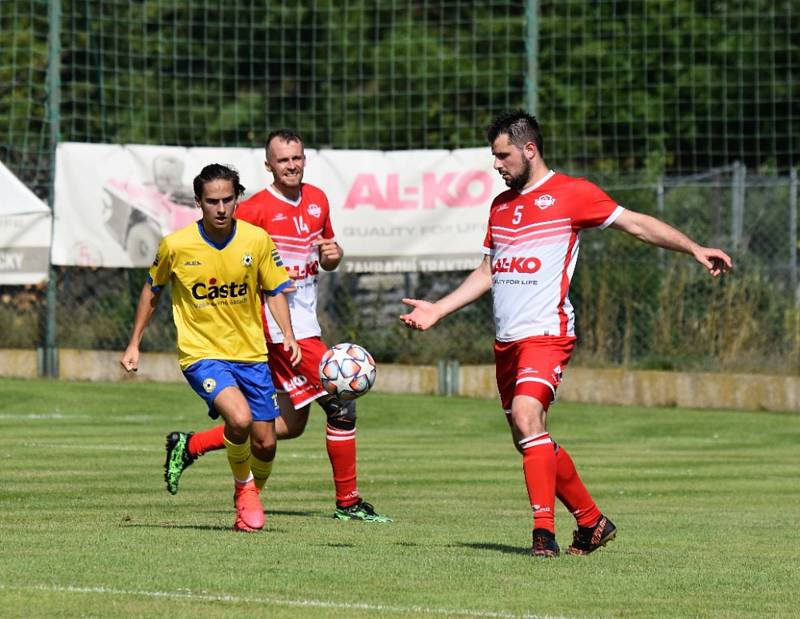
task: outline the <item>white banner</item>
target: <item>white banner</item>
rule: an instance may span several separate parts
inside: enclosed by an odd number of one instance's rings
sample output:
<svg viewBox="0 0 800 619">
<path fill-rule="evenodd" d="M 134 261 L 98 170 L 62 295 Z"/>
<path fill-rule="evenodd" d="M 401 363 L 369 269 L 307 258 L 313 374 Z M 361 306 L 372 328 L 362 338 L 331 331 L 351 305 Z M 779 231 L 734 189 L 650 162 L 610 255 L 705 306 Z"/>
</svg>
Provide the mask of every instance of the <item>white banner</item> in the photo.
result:
<svg viewBox="0 0 800 619">
<path fill-rule="evenodd" d="M 50 248 L 52 228 L 52 220 L 50 208 L 27 188 L 4 164 L 0 161 L 0 285 L 39 284 L 48 278 Z"/>
<path fill-rule="evenodd" d="M 506 188 L 493 166 L 489 147 L 451 151 L 373 151 L 307 150 L 305 180 L 322 188 L 328 195 L 335 235 L 346 254 L 341 268 L 353 272 L 426 271 L 473 269 L 481 261 L 481 247 L 492 197 Z M 266 187 L 272 180 L 264 167 L 264 149 L 191 148 L 133 145 L 126 146 L 67 143 L 59 145 L 57 156 L 55 220 L 52 257 L 54 264 L 113 267 L 150 266 L 159 238 L 200 218 L 193 202 L 192 179 L 209 163 L 231 164 L 238 169 L 248 196 Z"/>
</svg>

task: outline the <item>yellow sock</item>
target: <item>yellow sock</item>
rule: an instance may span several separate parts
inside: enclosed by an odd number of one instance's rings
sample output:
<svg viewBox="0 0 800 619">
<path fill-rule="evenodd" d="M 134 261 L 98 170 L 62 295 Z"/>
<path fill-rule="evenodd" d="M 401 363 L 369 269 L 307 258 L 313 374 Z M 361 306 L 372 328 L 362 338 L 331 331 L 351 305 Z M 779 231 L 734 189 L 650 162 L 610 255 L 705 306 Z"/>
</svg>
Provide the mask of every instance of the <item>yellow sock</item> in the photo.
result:
<svg viewBox="0 0 800 619">
<path fill-rule="evenodd" d="M 236 444 L 231 442 L 228 438 L 224 436 L 224 442 L 230 467 L 235 479 L 240 482 L 246 482 L 251 476 L 250 461 L 251 453 L 249 436 L 244 444 Z"/>
<path fill-rule="evenodd" d="M 274 461 L 266 462 L 257 458 L 251 454 L 250 462 L 250 466 L 254 479 L 255 484 L 259 489 L 263 489 L 272 471 Z"/>
</svg>

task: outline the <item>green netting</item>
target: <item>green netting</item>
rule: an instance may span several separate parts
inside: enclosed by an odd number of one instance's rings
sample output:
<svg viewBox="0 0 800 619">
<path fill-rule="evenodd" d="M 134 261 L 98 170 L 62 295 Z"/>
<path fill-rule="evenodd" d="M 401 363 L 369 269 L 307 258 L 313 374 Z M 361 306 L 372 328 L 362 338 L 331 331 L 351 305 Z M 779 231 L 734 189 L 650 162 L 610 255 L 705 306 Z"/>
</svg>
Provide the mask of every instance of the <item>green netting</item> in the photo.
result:
<svg viewBox="0 0 800 619">
<path fill-rule="evenodd" d="M 797 2 L 697 2 L 666 0 L 586 2 L 579 0 L 525 4 L 506 0 L 402 2 L 233 2 L 216 4 L 201 0 L 61 0 L 60 136 L 67 141 L 237 146 L 257 146 L 272 127 L 287 125 L 298 128 L 313 147 L 400 149 L 483 146 L 483 126 L 500 109 L 537 103 L 537 112 L 546 127 L 547 149 L 565 166 L 586 170 L 652 170 L 681 174 L 741 161 L 753 169 L 786 169 L 796 162 L 800 130 L 796 117 L 800 95 Z M 0 68 L 3 84 L 0 130 L 1 154 L 33 184 L 46 186 L 41 159 L 49 155 L 46 104 L 48 12 L 54 0 L 4 0 L 0 6 Z"/>
<path fill-rule="evenodd" d="M 621 203 L 661 216 L 701 237 L 734 250 L 742 277 L 717 288 L 674 265 L 672 258 L 611 235 L 589 242 L 573 288 L 586 359 L 594 363 L 681 366 L 685 357 L 711 354 L 737 368 L 746 350 L 756 351 L 749 365 L 800 367 L 797 307 L 797 177 L 791 175 L 800 153 L 800 2 L 651 0 L 587 2 L 583 0 L 525 2 L 505 0 L 345 1 L 292 2 L 180 0 L 3 0 L 0 4 L 0 159 L 42 197 L 48 197 L 54 137 L 63 141 L 259 147 L 268 131 L 282 125 L 298 128 L 311 148 L 406 149 L 485 146 L 484 127 L 494 114 L 509 107 L 533 107 L 545 129 L 545 156 L 551 165 L 601 181 Z M 129 317 L 118 299 L 131 296 L 131 274 L 67 271 L 59 271 L 59 345 L 120 347 Z M 387 324 L 400 311 L 397 292 L 436 296 L 447 290 L 448 275 L 434 281 L 417 275 L 364 293 L 361 280 L 340 277 L 334 286 L 347 312 L 323 317 L 330 333 L 371 338 L 385 359 L 412 359 L 425 344 Z M 432 344 L 430 354 L 462 355 L 463 360 L 484 359 L 490 350 L 458 347 L 477 311 L 487 321 L 488 307 L 479 306 Z M 0 309 L 18 324 L 38 306 L 29 299 L 2 289 Z M 71 313 L 88 299 L 97 302 L 98 329 L 69 330 Z M 41 329 L 18 325 L 8 346 L 41 339 Z M 669 290 L 681 295 L 683 311 L 667 320 L 662 310 Z M 612 277 L 597 266 L 610 259 L 627 267 Z M 729 322 L 711 325 L 705 309 L 713 305 Z M 740 336 L 726 339 L 712 329 L 725 327 Z M 60 102 L 49 116 L 48 101 Z M 736 320 L 733 307 L 747 310 Z"/>
</svg>

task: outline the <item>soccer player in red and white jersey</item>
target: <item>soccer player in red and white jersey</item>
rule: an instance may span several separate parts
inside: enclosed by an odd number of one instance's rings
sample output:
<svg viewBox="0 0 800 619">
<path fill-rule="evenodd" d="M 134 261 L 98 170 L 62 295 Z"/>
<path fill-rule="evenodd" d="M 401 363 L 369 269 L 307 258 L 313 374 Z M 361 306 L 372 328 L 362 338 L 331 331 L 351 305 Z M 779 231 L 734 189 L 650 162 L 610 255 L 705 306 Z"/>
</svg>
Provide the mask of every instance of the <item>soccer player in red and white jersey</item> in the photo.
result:
<svg viewBox="0 0 800 619">
<path fill-rule="evenodd" d="M 321 340 L 321 330 L 316 313 L 319 269 L 330 271 L 337 268 L 343 256 L 342 250 L 336 241 L 329 214 L 329 205 L 325 192 L 303 181 L 305 157 L 302 138 L 293 131 L 283 129 L 270 133 L 266 143 L 266 168 L 273 178 L 272 184 L 239 205 L 235 217 L 265 229 L 273 240 L 294 283 L 294 290 L 287 294 L 291 316 L 292 329 L 302 351 L 300 366 L 293 366 L 291 357 L 284 351 L 282 333 L 269 311 L 262 312 L 273 382 L 278 392 L 281 415 L 276 421 L 277 440 L 299 437 L 307 425 L 311 402 L 316 401 L 327 414 L 326 445 L 334 479 L 336 502 L 334 519 L 391 522 L 389 518 L 376 513 L 373 506 L 361 498 L 357 485 L 356 466 L 356 411 L 354 402 L 343 402 L 325 392 L 319 380 L 319 363 L 328 346 Z M 175 495 L 183 470 L 206 452 L 223 448 L 222 425 L 203 432 L 190 433 L 174 432 L 168 435 L 166 446 L 165 479 L 168 491 Z"/>
<path fill-rule="evenodd" d="M 435 303 L 414 299 L 402 300 L 414 309 L 400 318 L 408 327 L 426 331 L 442 318 L 492 290 L 496 329 L 495 354 L 498 389 L 515 444 L 522 455 L 525 481 L 533 512 L 532 555 L 551 558 L 559 554 L 554 525 L 555 497 L 559 498 L 578 521 L 568 553 L 578 555 L 591 553 L 616 537 L 616 527 L 599 509 L 583 484 L 567 451 L 551 439 L 546 425 L 548 411 L 575 343 L 573 308 L 567 295 L 578 255 L 580 230 L 593 227 L 618 229 L 652 245 L 692 255 L 714 277 L 732 268 L 731 258 L 719 249 L 703 247 L 661 220 L 620 207 L 597 186 L 586 180 L 551 171 L 543 159 L 543 139 L 536 119 L 523 111 L 512 111 L 497 117 L 487 131 L 496 169 L 510 188 L 496 197 L 491 206 L 482 262 L 456 289 Z"/>
</svg>

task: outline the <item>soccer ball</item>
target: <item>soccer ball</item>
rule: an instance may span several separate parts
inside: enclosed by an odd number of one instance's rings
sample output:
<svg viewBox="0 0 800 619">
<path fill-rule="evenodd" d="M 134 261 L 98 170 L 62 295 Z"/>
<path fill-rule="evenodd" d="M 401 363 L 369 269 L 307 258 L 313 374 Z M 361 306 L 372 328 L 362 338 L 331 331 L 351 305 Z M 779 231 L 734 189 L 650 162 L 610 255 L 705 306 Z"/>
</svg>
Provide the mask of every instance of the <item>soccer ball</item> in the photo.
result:
<svg viewBox="0 0 800 619">
<path fill-rule="evenodd" d="M 371 355 L 361 346 L 350 343 L 340 343 L 327 350 L 322 357 L 319 369 L 320 379 L 323 387 L 328 393 L 337 397 L 342 400 L 353 400 L 367 393 L 374 384 L 376 377 L 376 365 Z"/>
</svg>

